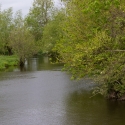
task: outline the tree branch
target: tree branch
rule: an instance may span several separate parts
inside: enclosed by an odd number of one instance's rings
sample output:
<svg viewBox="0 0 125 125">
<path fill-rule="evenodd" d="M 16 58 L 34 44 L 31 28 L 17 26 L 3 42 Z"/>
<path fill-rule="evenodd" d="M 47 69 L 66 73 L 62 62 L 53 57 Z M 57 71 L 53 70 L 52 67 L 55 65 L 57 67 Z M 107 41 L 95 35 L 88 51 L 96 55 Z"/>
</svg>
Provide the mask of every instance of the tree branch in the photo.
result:
<svg viewBox="0 0 125 125">
<path fill-rule="evenodd" d="M 125 52 L 125 50 L 107 50 L 105 51 L 109 51 L 120 52 Z"/>
</svg>

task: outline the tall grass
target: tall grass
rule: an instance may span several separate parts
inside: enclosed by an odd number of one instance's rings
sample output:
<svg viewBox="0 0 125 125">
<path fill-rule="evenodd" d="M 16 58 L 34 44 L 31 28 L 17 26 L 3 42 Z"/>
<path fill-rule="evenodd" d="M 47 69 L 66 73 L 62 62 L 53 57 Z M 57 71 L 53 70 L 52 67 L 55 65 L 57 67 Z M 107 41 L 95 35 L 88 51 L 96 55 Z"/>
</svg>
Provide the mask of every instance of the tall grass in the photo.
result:
<svg viewBox="0 0 125 125">
<path fill-rule="evenodd" d="M 12 66 L 17 66 L 18 64 L 18 60 L 17 56 L 12 55 L 14 56 L 10 56 L 0 55 L 0 71 L 3 71 Z"/>
</svg>

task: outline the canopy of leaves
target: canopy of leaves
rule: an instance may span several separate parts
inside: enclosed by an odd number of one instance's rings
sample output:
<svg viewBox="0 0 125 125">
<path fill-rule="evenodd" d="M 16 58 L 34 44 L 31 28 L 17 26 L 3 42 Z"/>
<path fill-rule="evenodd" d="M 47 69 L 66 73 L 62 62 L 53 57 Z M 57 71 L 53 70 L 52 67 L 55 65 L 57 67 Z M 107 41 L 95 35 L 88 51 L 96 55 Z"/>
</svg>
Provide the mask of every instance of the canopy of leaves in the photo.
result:
<svg viewBox="0 0 125 125">
<path fill-rule="evenodd" d="M 13 19 L 12 14 L 13 16 L 12 8 L 7 9 L 2 11 L 0 11 L 0 53 L 4 54 L 6 51 L 8 47 L 9 49 L 8 45 L 9 41 L 9 34 L 11 30 L 13 27 Z"/>
<path fill-rule="evenodd" d="M 43 40 L 43 51 L 47 53 L 48 52 L 52 51 L 53 48 L 58 40 L 59 40 L 63 33 L 62 32 L 61 25 L 62 23 L 65 19 L 65 14 L 63 9 L 57 12 L 55 12 L 54 16 L 53 14 L 53 19 L 49 21 L 49 22 L 44 28 L 42 42 Z"/>
<path fill-rule="evenodd" d="M 29 13 L 26 18 L 26 20 L 25 18 L 28 27 L 31 32 L 34 36 L 36 40 L 36 41 L 41 40 L 44 26 L 45 26 L 50 19 L 51 13 L 53 6 L 53 4 L 51 0 L 34 0 L 32 7 L 30 9 Z"/>
<path fill-rule="evenodd" d="M 10 46 L 12 46 L 14 53 L 23 60 L 24 60 L 30 56 L 31 56 L 37 53 L 37 48 L 35 48 L 35 45 L 34 38 L 27 29 L 24 28 L 26 27 L 21 27 L 21 28 L 14 30 L 11 32 L 10 37 L 11 39 Z"/>
<path fill-rule="evenodd" d="M 11 31 L 9 35 L 10 41 L 9 45 L 13 48 L 14 53 L 19 56 L 20 61 L 24 62 L 27 57 L 28 59 L 28 57 L 33 55 L 37 53 L 37 48 L 35 44 L 35 40 L 34 37 L 26 27 L 24 24 L 23 17 L 22 19 L 21 13 L 19 10 L 16 14 L 14 21 L 14 26 L 15 26 L 12 31 Z"/>
<path fill-rule="evenodd" d="M 2 11 L 0 11 L 0 52 L 1 56 L 3 54 L 13 54 L 18 55 L 18 58 L 21 59 L 20 61 L 24 62 L 25 58 L 27 58 L 32 55 L 37 53 L 37 48 L 35 44 L 35 40 L 33 35 L 31 34 L 29 30 L 26 26 L 22 17 L 22 15 L 21 11 L 17 11 L 15 15 L 13 15 L 13 13 L 12 8 L 7 9 Z"/>
<path fill-rule="evenodd" d="M 106 0 L 102 1 L 98 0 L 89 0 L 85 1 L 77 0 L 71 0 L 66 7 L 66 19 L 63 23 L 62 28 L 63 32 L 63 36 L 56 44 L 55 49 L 61 54 L 62 60 L 65 64 L 65 68 L 72 73 L 73 77 L 71 78 L 81 78 L 85 76 L 91 77 L 95 79 L 100 83 L 102 83 L 102 90 L 99 86 L 99 88 L 96 92 L 107 95 L 110 90 L 117 92 L 119 91 L 120 94 L 117 94 L 117 97 L 122 95 L 125 91 L 125 36 L 124 38 L 125 30 L 125 2 L 122 0 Z M 118 87 L 122 85 L 123 87 Z"/>
</svg>

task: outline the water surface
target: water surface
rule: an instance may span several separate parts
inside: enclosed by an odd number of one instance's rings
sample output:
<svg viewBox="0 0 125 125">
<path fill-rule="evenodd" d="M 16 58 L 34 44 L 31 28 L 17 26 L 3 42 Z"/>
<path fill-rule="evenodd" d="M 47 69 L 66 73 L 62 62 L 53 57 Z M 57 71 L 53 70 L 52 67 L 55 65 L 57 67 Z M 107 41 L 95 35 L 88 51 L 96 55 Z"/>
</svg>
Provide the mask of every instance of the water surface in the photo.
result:
<svg viewBox="0 0 125 125">
<path fill-rule="evenodd" d="M 73 81 L 70 80 L 70 76 L 65 72 L 61 72 L 62 65 L 50 64 L 47 57 L 42 58 L 33 58 L 27 63 L 25 68 L 21 71 L 18 69 L 14 69 L 13 71 L 0 74 L 0 125 L 125 125 L 125 102 L 111 101 L 105 99 L 101 96 L 98 96 L 91 98 L 91 90 L 93 87 L 93 82 L 89 80 Z"/>
</svg>

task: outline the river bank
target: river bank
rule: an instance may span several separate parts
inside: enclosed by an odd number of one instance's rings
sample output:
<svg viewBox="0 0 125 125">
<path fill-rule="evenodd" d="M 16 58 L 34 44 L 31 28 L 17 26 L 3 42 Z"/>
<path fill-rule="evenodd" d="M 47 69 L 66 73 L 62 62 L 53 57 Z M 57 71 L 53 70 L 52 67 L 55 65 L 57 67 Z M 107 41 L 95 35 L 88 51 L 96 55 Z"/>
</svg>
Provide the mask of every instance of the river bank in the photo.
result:
<svg viewBox="0 0 125 125">
<path fill-rule="evenodd" d="M 19 65 L 18 64 L 18 60 L 17 56 L 14 55 L 10 56 L 0 55 L 0 71 L 4 71 L 9 68 L 15 66 Z"/>
</svg>

